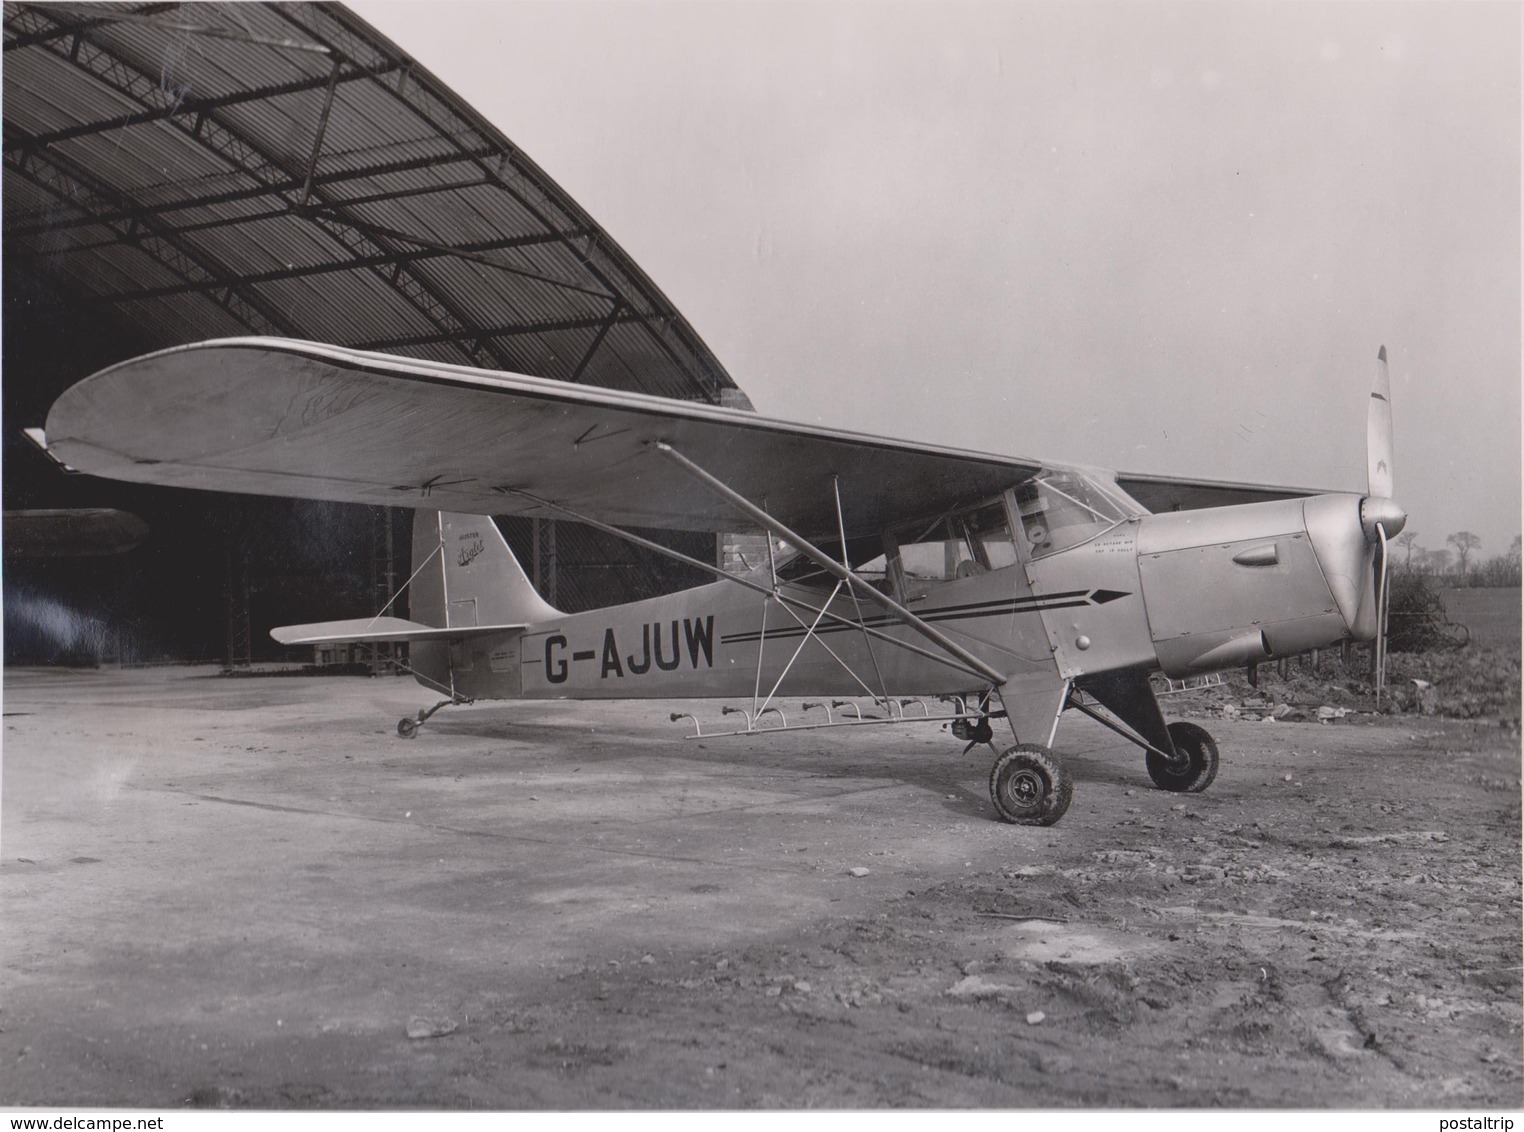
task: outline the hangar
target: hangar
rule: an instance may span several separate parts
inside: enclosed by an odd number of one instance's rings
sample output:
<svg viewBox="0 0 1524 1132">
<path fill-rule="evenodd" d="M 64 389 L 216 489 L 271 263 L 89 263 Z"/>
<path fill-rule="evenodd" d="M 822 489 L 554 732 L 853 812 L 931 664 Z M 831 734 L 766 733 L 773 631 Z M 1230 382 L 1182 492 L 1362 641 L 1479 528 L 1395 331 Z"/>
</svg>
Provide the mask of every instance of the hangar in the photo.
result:
<svg viewBox="0 0 1524 1132">
<path fill-rule="evenodd" d="M 749 402 L 686 320 L 608 234 L 512 142 L 394 44 L 339 4 L 102 4 L 4 4 L 4 509 L 114 507 L 142 517 L 150 532 L 139 548 L 114 558 L 10 558 L 5 569 L 6 659 L 11 663 L 105 656 L 127 661 L 220 658 L 231 666 L 282 655 L 264 631 L 274 623 L 373 613 L 404 577 L 411 510 L 173 492 L 67 475 L 22 436 L 64 388 L 101 367 L 153 350 L 222 336 L 279 335 L 747 409 Z M 695 583 L 692 571 L 573 523 L 515 520 L 502 526 L 546 597 L 571 612 Z M 700 558 L 716 554 L 714 535 L 669 533 L 652 536 Z"/>
</svg>

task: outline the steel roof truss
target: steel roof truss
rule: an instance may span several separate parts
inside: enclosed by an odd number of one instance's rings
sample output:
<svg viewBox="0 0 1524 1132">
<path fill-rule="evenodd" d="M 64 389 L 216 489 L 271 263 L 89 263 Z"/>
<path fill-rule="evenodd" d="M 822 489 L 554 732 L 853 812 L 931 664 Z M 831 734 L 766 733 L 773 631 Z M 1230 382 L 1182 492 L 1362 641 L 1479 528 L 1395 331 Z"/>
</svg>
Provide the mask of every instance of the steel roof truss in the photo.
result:
<svg viewBox="0 0 1524 1132">
<path fill-rule="evenodd" d="M 29 5 L 22 5 L 6 26 L 8 31 L 25 25 L 35 29 L 17 34 L 14 39 L 6 40 L 2 49 L 6 52 L 26 47 L 46 44 L 73 35 L 77 40 L 87 29 L 115 22 L 110 15 L 89 18 L 84 26 L 79 28 L 61 27 L 54 21 L 49 20 L 44 23 L 45 17 Z M 159 11 L 173 11 L 182 6 L 179 2 L 146 4 L 131 10 L 134 15 L 149 15 Z"/>
<path fill-rule="evenodd" d="M 304 182 L 254 142 L 219 120 L 213 112 L 198 113 L 191 128 L 173 116 L 164 120 L 233 167 L 264 185 L 267 191 L 284 192 L 283 186 L 301 187 Z M 78 60 L 70 60 L 104 84 L 152 109 L 172 94 L 133 63 L 87 40 L 88 51 L 81 49 Z M 470 321 L 427 282 L 399 265 L 393 272 L 372 268 L 391 288 L 445 333 L 466 331 Z M 391 251 L 351 226 L 324 215 L 321 211 L 300 210 L 301 214 L 352 256 L 371 257 Z M 485 352 L 498 368 L 509 368 L 508 360 L 489 345 Z M 462 351 L 474 364 L 482 364 L 481 351 L 463 346 Z M 53 43 L 42 47 L 60 54 Z M 338 205 L 319 196 L 323 204 Z M 471 335 L 457 341 L 464 343 Z"/>
<path fill-rule="evenodd" d="M 621 312 L 624 308 L 622 302 L 616 300 L 614 305 L 599 327 L 598 331 L 575 368 L 569 380 L 574 383 L 578 382 L 587 366 L 595 354 L 610 330 L 616 323 Z"/>
<path fill-rule="evenodd" d="M 293 213 L 294 207 L 285 194 L 299 190 L 303 183 L 294 177 L 282 183 L 253 186 L 206 195 L 155 203 L 141 203 L 105 218 L 112 220 L 197 209 L 210 209 L 222 204 L 267 197 L 283 201 L 279 213 Z M 415 157 L 369 166 L 314 175 L 314 186 L 326 186 L 423 169 L 430 169 L 476 161 L 478 154 L 444 154 Z M 7 236 L 14 238 L 43 234 L 63 228 L 80 225 L 81 221 L 49 221 L 26 227 L 7 227 Z M 351 200 L 342 198 L 319 205 L 309 204 L 304 211 L 311 211 L 317 208 L 340 209 L 349 205 Z M 466 185 L 441 184 L 413 191 L 418 192 L 448 191 L 459 187 L 474 187 L 480 181 L 474 180 Z M 356 203 L 373 203 L 393 198 L 393 194 L 374 194 L 368 197 L 354 199 Z M 228 218 L 228 223 L 263 217 L 252 216 Z M 409 194 L 399 190 L 397 197 Z M 94 218 L 87 223 L 99 223 Z"/>
<path fill-rule="evenodd" d="M 42 147 L 164 120 L 172 116 L 192 117 L 216 109 L 291 95 L 322 88 L 335 81 L 339 84 L 377 78 L 397 68 L 398 64 L 393 63 L 369 69 L 350 68 L 334 80 L 331 74 L 236 92 L 209 98 L 187 99 L 177 104 L 148 109 L 103 120 L 78 124 L 35 136 L 34 143 Z"/>
<path fill-rule="evenodd" d="M 413 236 L 384 226 L 374 225 L 351 218 L 346 222 L 369 234 L 416 245 L 433 253 L 475 263 L 506 273 L 616 304 L 620 302 L 616 294 L 593 290 L 565 280 L 561 280 L 493 260 L 479 253 L 484 251 L 547 244 L 566 244 L 568 234 L 559 230 L 551 231 L 542 236 L 513 238 L 509 241 L 490 241 L 464 245 L 443 244 Z"/>
<path fill-rule="evenodd" d="M 299 206 L 305 206 L 312 194 L 313 179 L 324 141 L 341 71 L 341 61 L 335 57 L 330 71 L 323 105 L 321 109 L 299 201 Z"/>
<path fill-rule="evenodd" d="M 210 294 L 222 293 L 217 301 L 236 318 L 257 333 L 293 336 L 295 329 L 255 295 L 247 293 L 233 275 L 140 219 L 126 221 L 96 220 L 119 232 L 121 243 L 128 244 L 159 261 L 167 269 Z M 113 194 L 86 174 L 54 155 L 24 149 L 14 158 L 7 153 L 5 167 L 68 204 L 87 212 L 102 203 L 110 205 Z"/>
<path fill-rule="evenodd" d="M 137 11 L 125 9 L 114 11 L 100 7 L 81 9 L 62 3 L 55 3 L 54 10 L 88 20 L 91 28 L 120 23 L 138 23 L 160 29 L 241 42 L 279 49 L 327 55 L 330 51 L 326 46 L 284 38 L 258 35 L 244 30 L 207 25 L 154 19 L 154 15 L 161 11 L 183 11 L 186 6 L 181 3 L 154 4 Z M 44 43 L 46 39 L 38 38 L 35 42 Z"/>
<path fill-rule="evenodd" d="M 390 84 L 381 84 L 399 103 L 438 134 L 464 149 L 461 126 L 487 141 L 492 140 L 472 123 L 463 118 L 422 83 L 414 81 L 411 86 L 455 120 L 456 128 L 448 129 L 421 106 L 407 97 L 408 79 L 412 77 L 410 69 L 405 69 L 395 89 Z M 526 198 L 522 190 L 503 176 L 504 170 L 515 168 L 515 154 L 505 153 L 493 166 L 483 161 L 478 161 L 478 167 L 551 232 L 560 228 L 542 214 L 542 210 Z M 653 330 L 650 336 L 679 371 L 708 386 L 711 400 L 718 400 L 717 383 L 695 352 L 696 367 L 684 362 L 662 335 Z M 568 239 L 566 246 L 587 271 L 614 295 L 624 294 L 588 256 Z M 276 8 L 277 12 L 288 22 L 300 28 L 335 51 L 340 50 L 322 33 L 296 19 L 298 9 Z M 638 279 L 621 270 L 624 280 L 650 308 L 661 309 L 663 305 L 655 300 Z M 546 203 L 563 213 L 567 210 L 559 202 L 546 198 Z M 531 181 L 530 186 L 537 196 L 546 196 L 539 186 Z M 323 11 L 324 15 L 332 17 L 338 13 Z"/>
<path fill-rule="evenodd" d="M 283 205 L 281 207 L 182 225 L 160 226 L 158 230 L 165 236 L 187 235 L 286 217 L 290 215 L 291 209 Z M 116 240 L 75 243 L 58 247 L 11 248 L 7 254 L 24 258 L 48 258 L 95 250 L 115 244 Z M 61 229 L 62 225 L 50 224 L 40 229 L 6 229 L 8 237 L 14 240 L 30 236 L 49 235 Z M 77 222 L 70 227 L 80 227 Z M 91 224 L 101 223 L 92 219 Z"/>
<path fill-rule="evenodd" d="M 461 250 L 436 246 L 428 248 L 387 253 L 349 260 L 338 260 L 255 273 L 244 273 L 239 276 L 240 284 L 251 286 L 391 265 L 394 272 L 403 264 L 457 253 Z M 132 291 L 80 296 L 63 304 L 67 306 L 88 306 L 106 303 L 122 303 L 200 293 L 217 289 L 224 285 L 221 281 L 188 282 Z M 488 250 L 519 247 L 558 241 L 558 237 L 545 235 L 507 238 L 474 246 L 472 250 Z M 38 256 L 54 256 L 70 251 L 97 249 L 118 244 L 119 240 L 36 252 Z M 129 222 L 129 231 L 141 221 L 134 219 Z M 160 233 L 167 236 L 181 230 L 174 229 Z M 277 217 L 288 214 L 282 211 L 271 215 Z"/>
<path fill-rule="evenodd" d="M 369 343 L 354 345 L 354 349 L 383 351 L 453 342 L 479 337 L 488 339 L 596 328 L 624 324 L 648 323 L 660 319 L 659 315 L 643 315 L 623 306 L 616 314 L 529 323 L 511 324 L 494 328 L 475 328 L 452 334 L 422 334 L 375 340 Z"/>
<path fill-rule="evenodd" d="M 342 271 L 368 271 L 426 319 L 382 348 L 439 348 L 475 363 L 510 368 L 526 336 L 537 336 L 562 374 L 596 383 L 681 386 L 678 394 L 716 402 L 727 381 L 722 367 L 641 270 L 588 219 L 585 212 L 483 117 L 339 5 L 259 4 L 261 34 L 242 18 L 236 27 L 189 26 L 174 3 L 80 9 L 71 5 L 8 5 L 6 51 L 33 45 L 97 86 L 93 110 L 31 139 L 6 137 L 5 166 L 20 172 L 47 147 L 145 126 L 170 161 L 177 137 L 215 158 L 218 170 L 190 182 L 166 183 L 137 168 L 125 188 L 89 173 L 109 194 L 80 205 L 81 183 L 43 189 L 78 210 L 78 216 L 53 217 L 43 206 L 18 209 L 6 226 L 14 251 L 38 264 L 72 252 L 144 245 L 180 279 L 69 302 L 119 305 L 183 294 L 219 298 L 251 329 L 264 329 L 275 302 L 256 287 L 309 276 L 335 276 L 345 288 L 360 284 Z M 314 52 L 275 71 L 220 68 L 208 98 L 194 99 L 188 82 L 165 82 L 151 36 L 108 34 L 102 29 L 123 23 Z M 262 231 L 236 227 L 290 216 L 298 226 L 267 225 L 268 239 L 298 238 L 302 226 L 347 252 L 348 263 L 277 262 L 235 281 L 250 291 L 231 290 L 220 253 L 199 254 L 190 234 L 227 230 L 241 246 L 260 247 Z M 384 113 L 386 102 L 433 135 L 413 137 L 405 121 L 391 120 L 410 137 L 393 145 L 324 154 L 325 140 L 337 134 L 338 86 L 368 79 L 374 83 L 342 101 Z M 531 309 L 494 315 L 472 288 L 503 297 L 469 262 L 561 291 L 526 297 Z M 459 209 L 444 208 L 439 244 L 407 233 L 445 193 L 468 191 Z M 310 150 L 268 140 L 277 118 L 310 135 Z M 422 211 L 402 206 L 396 218 L 368 208 L 423 197 Z M 508 240 L 450 246 L 450 240 L 514 232 Z M 535 318 L 496 329 L 472 324 L 485 319 Z M 506 264 L 483 252 L 518 248 Z M 242 215 L 218 215 L 239 200 L 247 202 Z M 165 214 L 187 213 L 180 225 L 158 222 Z M 78 231 L 81 242 L 61 247 L 67 231 Z M 263 87 L 237 89 L 236 84 L 264 77 Z M 101 99 L 109 91 L 139 107 Z M 344 165 L 368 159 L 375 163 L 357 170 Z M 390 224 L 368 224 L 357 210 Z M 197 198 L 164 199 L 200 189 Z M 583 287 L 559 275 L 582 275 Z M 130 273 L 114 285 L 133 287 Z M 381 162 L 387 152 L 409 156 Z"/>
</svg>

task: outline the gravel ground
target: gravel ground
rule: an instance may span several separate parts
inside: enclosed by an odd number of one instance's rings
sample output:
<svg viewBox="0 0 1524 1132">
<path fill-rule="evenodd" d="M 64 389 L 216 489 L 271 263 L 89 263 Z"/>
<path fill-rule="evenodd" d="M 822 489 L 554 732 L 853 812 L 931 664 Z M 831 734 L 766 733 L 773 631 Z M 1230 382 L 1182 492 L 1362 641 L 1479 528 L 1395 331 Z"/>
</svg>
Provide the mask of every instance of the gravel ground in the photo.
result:
<svg viewBox="0 0 1524 1132">
<path fill-rule="evenodd" d="M 1187 1106 L 1469 1109 L 1521 1105 L 1520 751 L 1516 734 L 1485 722 L 1351 715 L 1337 722 L 1206 721 L 1223 749 L 1223 768 L 1208 793 L 1180 797 L 1151 789 L 1137 753 L 1088 720 L 1065 718 L 1058 744 L 1078 782 L 1069 815 L 1049 830 L 997 823 L 987 800 L 988 748 L 970 754 L 934 727 L 683 742 L 667 712 L 695 709 L 718 724 L 717 704 L 495 704 L 443 711 L 412 743 L 391 737 L 395 720 L 427 698 L 402 680 L 237 678 L 174 670 L 118 673 L 6 672 L 0 934 L 0 1105 L 611 1108 Z"/>
</svg>

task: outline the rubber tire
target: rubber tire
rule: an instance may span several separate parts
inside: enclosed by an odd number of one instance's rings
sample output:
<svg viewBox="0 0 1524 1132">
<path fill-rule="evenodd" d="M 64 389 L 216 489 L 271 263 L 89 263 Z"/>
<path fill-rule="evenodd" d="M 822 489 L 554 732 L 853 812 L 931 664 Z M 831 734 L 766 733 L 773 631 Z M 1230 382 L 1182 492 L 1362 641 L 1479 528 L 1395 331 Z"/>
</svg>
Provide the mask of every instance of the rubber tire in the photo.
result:
<svg viewBox="0 0 1524 1132">
<path fill-rule="evenodd" d="M 397 729 L 397 733 L 400 738 L 409 739 L 415 738 L 417 734 L 419 725 L 417 721 L 409 717 L 404 717 L 398 722 Z"/>
<path fill-rule="evenodd" d="M 1188 760 L 1183 769 L 1177 769 L 1168 761 L 1151 751 L 1145 753 L 1145 763 L 1149 776 L 1157 787 L 1166 791 L 1199 793 L 1207 789 L 1215 778 L 1219 763 L 1219 752 L 1214 740 L 1206 730 L 1190 722 L 1178 721 L 1168 724 L 1168 732 L 1176 747 Z"/>
<path fill-rule="evenodd" d="M 1073 783 L 1066 768 L 1045 747 L 1028 744 L 1019 744 L 1003 752 L 993 766 L 990 777 L 990 798 L 1002 820 L 1019 825 L 1049 826 L 1057 822 L 1067 810 L 1072 799 Z"/>
</svg>

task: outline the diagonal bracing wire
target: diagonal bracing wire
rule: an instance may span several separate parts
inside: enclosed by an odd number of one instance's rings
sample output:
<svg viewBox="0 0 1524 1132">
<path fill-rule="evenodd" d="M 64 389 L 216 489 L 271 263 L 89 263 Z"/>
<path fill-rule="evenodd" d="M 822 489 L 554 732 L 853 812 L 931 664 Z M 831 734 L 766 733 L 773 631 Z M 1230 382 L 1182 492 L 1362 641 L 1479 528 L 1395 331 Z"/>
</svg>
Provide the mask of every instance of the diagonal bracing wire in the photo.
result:
<svg viewBox="0 0 1524 1132">
<path fill-rule="evenodd" d="M 844 561 L 848 561 L 847 541 L 845 533 L 843 509 L 839 481 L 839 477 L 833 473 L 832 482 L 842 557 Z M 885 704 L 890 702 L 886 683 L 874 652 L 871 639 L 865 632 L 864 640 Z M 855 589 L 848 587 L 858 622 L 865 624 L 865 618 Z"/>
<path fill-rule="evenodd" d="M 507 486 L 494 486 L 490 489 L 497 494 L 518 497 L 624 540 L 773 599 L 786 608 L 791 606 L 814 614 L 818 608 L 805 601 L 785 595 L 744 577 L 729 573 L 718 567 L 588 516 L 574 509 L 523 490 Z M 938 653 L 853 621 L 849 618 L 827 611 L 826 617 L 834 623 L 855 629 L 860 629 L 877 639 L 921 657 L 960 671 L 984 681 L 988 679 L 987 674 L 962 662 L 956 657 Z"/>
</svg>

